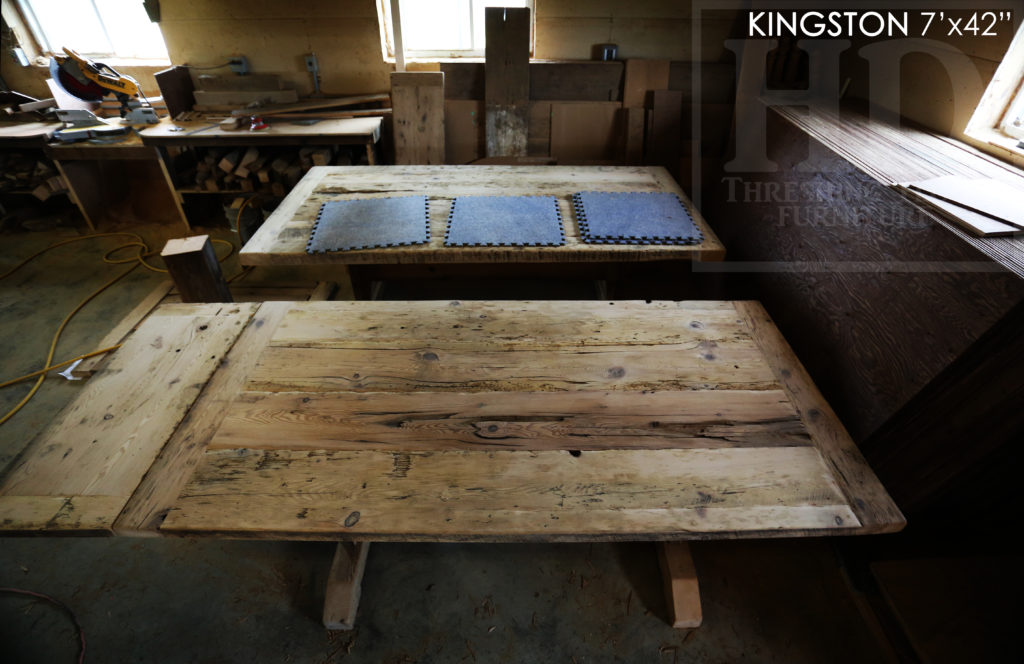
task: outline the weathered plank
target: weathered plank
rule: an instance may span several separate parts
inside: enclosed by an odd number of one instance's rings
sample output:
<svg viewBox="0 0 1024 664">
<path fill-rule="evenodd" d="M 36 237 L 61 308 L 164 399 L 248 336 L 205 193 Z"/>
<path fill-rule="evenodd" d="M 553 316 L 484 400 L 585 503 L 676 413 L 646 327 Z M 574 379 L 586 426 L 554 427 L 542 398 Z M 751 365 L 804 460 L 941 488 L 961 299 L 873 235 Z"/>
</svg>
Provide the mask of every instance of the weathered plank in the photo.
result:
<svg viewBox="0 0 1024 664">
<path fill-rule="evenodd" d="M 154 316 L 145 321 L 103 369 L 92 378 L 77 399 L 27 449 L 0 489 L 0 495 L 5 497 L 103 497 L 102 506 L 112 512 L 88 516 L 89 524 L 104 523 L 108 528 L 183 418 L 254 312 L 255 304 L 221 305 L 210 315 Z M 2 527 L 9 530 L 32 530 L 46 525 L 21 521 Z M 53 519 L 52 500 L 45 498 L 43 507 L 33 513 Z M 0 524 L 7 517 L 0 511 Z M 17 511 L 24 514 L 23 505 Z"/>
<path fill-rule="evenodd" d="M 395 164 L 445 164 L 444 72 L 396 72 L 391 74 L 392 115 L 394 130 Z"/>
<path fill-rule="evenodd" d="M 240 537 L 291 537 L 302 539 L 462 541 L 676 539 L 856 532 L 859 524 L 814 447 L 681 450 L 611 450 L 575 453 L 563 451 L 325 452 L 228 450 L 210 451 L 163 524 L 162 530 L 183 533 L 217 533 Z"/>
<path fill-rule="evenodd" d="M 530 88 L 529 50 L 530 46 L 530 8 L 487 7 L 485 11 L 486 44 L 485 51 L 486 156 L 525 156 L 527 152 Z"/>
<path fill-rule="evenodd" d="M 233 402 L 261 352 L 282 318 L 293 304 L 288 302 L 268 302 L 261 305 L 239 336 L 238 340 L 224 358 L 223 366 L 210 379 L 190 414 L 173 433 L 128 500 L 115 525 L 115 531 L 120 534 L 154 534 L 162 519 L 196 467 L 208 442 L 223 421 L 229 405 Z"/>
<path fill-rule="evenodd" d="M 310 303 L 294 309 L 280 325 L 271 342 L 273 346 L 318 348 L 437 349 L 451 348 L 492 350 L 513 349 L 550 349 L 571 346 L 601 347 L 614 346 L 690 345 L 705 350 L 705 360 L 712 363 L 718 342 L 750 335 L 738 322 L 739 318 L 732 303 L 695 301 L 673 302 L 493 302 L 471 301 L 431 302 L 414 307 L 404 302 L 360 302 Z"/>
<path fill-rule="evenodd" d="M 826 401 L 763 307 L 758 302 L 736 302 L 736 308 L 755 337 L 791 401 L 801 415 L 815 442 L 866 532 L 893 532 L 901 530 L 905 524 L 905 519 L 867 463 L 832 409 Z"/>
<path fill-rule="evenodd" d="M 496 351 L 430 347 L 420 349 L 296 348 L 275 346 L 266 349 L 251 375 L 246 390 L 275 392 L 294 391 L 410 392 L 428 390 L 438 392 L 623 390 L 770 389 L 777 383 L 753 339 L 741 337 L 675 345 L 574 347 L 569 339 L 562 350 L 516 350 Z"/>
<path fill-rule="evenodd" d="M 524 449 L 643 449 L 807 446 L 812 441 L 791 405 L 780 390 L 670 390 L 654 392 L 492 392 L 440 394 L 431 391 L 399 394 L 369 393 L 243 393 L 231 406 L 209 448 L 361 450 Z"/>
</svg>

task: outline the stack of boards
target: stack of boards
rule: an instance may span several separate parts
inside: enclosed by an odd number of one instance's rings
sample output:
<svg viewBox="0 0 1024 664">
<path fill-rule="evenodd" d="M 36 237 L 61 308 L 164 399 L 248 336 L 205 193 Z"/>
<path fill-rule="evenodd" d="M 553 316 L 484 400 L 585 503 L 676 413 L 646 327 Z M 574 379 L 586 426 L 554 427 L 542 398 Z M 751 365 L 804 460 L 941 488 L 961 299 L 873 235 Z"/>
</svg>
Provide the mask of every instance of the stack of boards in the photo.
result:
<svg viewBox="0 0 1024 664">
<path fill-rule="evenodd" d="M 606 244 L 699 244 L 704 239 L 687 208 L 676 195 L 639 192 L 579 192 L 573 195 L 573 203 L 582 240 L 587 243 Z M 428 243 L 430 203 L 426 196 L 410 196 L 328 201 L 321 206 L 307 244 L 307 254 L 401 246 Z M 490 246 L 498 247 L 565 246 L 565 233 L 557 199 L 553 196 L 461 196 L 452 199 L 444 241 L 447 247 Z"/>
<path fill-rule="evenodd" d="M 989 178 L 968 178 L 956 175 L 950 175 L 898 185 L 900 189 L 913 199 L 938 214 L 980 237 L 1006 236 L 1024 234 L 1024 192 L 1001 181 Z"/>
</svg>

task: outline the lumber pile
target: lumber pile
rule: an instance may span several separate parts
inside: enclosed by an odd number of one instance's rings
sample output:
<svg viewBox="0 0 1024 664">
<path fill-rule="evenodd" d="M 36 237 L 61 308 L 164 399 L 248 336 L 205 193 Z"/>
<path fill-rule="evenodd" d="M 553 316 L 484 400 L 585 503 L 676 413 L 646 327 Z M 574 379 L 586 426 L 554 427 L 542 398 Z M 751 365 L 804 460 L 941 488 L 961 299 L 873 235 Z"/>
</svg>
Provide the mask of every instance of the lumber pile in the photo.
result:
<svg viewBox="0 0 1024 664">
<path fill-rule="evenodd" d="M 192 93 L 196 102 L 192 111 L 209 114 L 229 114 L 223 128 L 228 130 L 241 127 L 242 123 L 232 124 L 229 119 L 236 117 L 244 119 L 253 114 L 258 114 L 266 121 L 278 119 L 291 121 L 305 119 L 332 119 L 371 116 L 382 116 L 390 113 L 390 94 L 373 94 L 300 100 L 295 89 L 287 86 L 276 74 L 251 74 L 244 76 L 219 76 L 203 75 L 198 77 L 197 87 Z"/>
<path fill-rule="evenodd" d="M 2 152 L 0 156 L 0 193 L 18 193 L 31 194 L 43 202 L 55 194 L 65 193 L 68 189 L 64 179 L 49 161 L 40 161 L 37 156 L 18 152 Z"/>
</svg>

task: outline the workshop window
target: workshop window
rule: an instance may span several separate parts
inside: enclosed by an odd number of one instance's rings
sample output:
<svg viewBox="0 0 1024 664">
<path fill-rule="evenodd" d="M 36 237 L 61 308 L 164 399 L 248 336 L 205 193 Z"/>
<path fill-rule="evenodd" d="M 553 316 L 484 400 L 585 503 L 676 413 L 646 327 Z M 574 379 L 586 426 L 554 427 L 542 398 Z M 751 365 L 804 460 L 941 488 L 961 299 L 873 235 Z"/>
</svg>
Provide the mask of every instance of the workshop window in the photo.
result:
<svg viewBox="0 0 1024 664">
<path fill-rule="evenodd" d="M 1024 154 L 1024 23 L 1017 32 L 965 130 L 966 134 L 976 139 L 1018 154 Z"/>
<path fill-rule="evenodd" d="M 65 0 L 17 0 L 17 6 L 43 53 L 63 53 L 63 48 L 67 47 L 85 56 L 126 59 L 170 61 L 158 24 L 150 20 L 141 0 L 76 0 L 72 3 Z"/>
<path fill-rule="evenodd" d="M 504 7 L 529 8 L 533 17 L 534 0 L 399 0 L 401 20 L 401 33 L 406 59 L 439 59 L 465 57 L 483 57 L 485 46 L 485 8 L 490 7 Z M 395 57 L 391 0 L 378 0 L 378 13 L 380 18 L 383 46 L 386 58 Z"/>
</svg>

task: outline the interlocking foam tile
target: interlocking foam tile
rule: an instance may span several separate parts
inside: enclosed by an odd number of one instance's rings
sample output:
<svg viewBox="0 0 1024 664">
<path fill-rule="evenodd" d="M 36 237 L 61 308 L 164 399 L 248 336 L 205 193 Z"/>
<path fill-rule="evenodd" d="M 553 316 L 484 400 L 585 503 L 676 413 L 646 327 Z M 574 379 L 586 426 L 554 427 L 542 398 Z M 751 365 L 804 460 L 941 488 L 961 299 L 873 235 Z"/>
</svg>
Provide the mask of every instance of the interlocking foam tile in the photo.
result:
<svg viewBox="0 0 1024 664">
<path fill-rule="evenodd" d="M 687 208 L 675 194 L 667 193 L 632 192 L 600 192 L 586 191 L 573 194 L 574 206 L 582 239 L 587 243 L 610 244 L 700 244 L 703 240 L 703 235 L 695 224 Z"/>
<path fill-rule="evenodd" d="M 408 196 L 402 197 L 340 200 L 324 202 L 319 212 L 306 248 L 309 254 L 370 248 L 380 248 L 427 243 L 430 235 L 429 204 L 426 196 Z"/>
<path fill-rule="evenodd" d="M 556 246 L 566 244 L 561 216 L 556 199 L 551 196 L 460 196 L 453 200 L 446 232 L 445 246 Z"/>
</svg>

